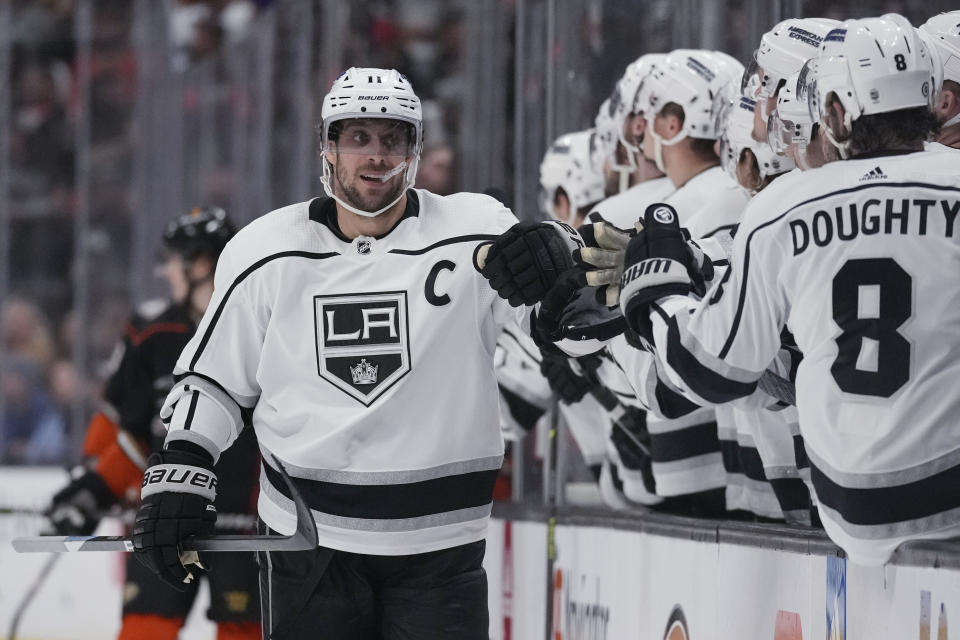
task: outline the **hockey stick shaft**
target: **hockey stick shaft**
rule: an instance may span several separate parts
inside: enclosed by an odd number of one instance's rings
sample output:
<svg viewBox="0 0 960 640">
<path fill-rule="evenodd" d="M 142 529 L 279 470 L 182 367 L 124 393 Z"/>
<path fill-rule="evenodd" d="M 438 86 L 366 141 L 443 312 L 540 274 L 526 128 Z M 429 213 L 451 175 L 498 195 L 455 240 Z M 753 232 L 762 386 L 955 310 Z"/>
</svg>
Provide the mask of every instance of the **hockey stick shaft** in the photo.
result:
<svg viewBox="0 0 960 640">
<path fill-rule="evenodd" d="M 235 530 L 252 529 L 256 524 L 256 515 L 241 513 L 217 512 L 216 528 L 220 529 Z M 7 516 L 48 517 L 47 511 L 39 509 L 24 507 L 0 507 L 0 517 Z M 118 519 L 127 524 L 133 523 L 136 512 L 133 508 L 122 511 L 105 511 L 96 515 L 100 518 L 113 518 Z"/>
<path fill-rule="evenodd" d="M 295 509 L 297 522 L 294 533 L 288 536 L 272 535 L 226 535 L 192 536 L 181 541 L 180 548 L 185 551 L 229 552 L 234 551 L 297 551 L 315 548 L 318 544 L 318 535 L 313 515 L 294 485 L 283 466 L 274 457 L 274 462 L 286 485 Z M 12 541 L 14 549 L 19 552 L 53 552 L 58 553 L 84 551 L 109 551 L 134 552 L 133 538 L 116 536 L 35 536 L 17 538 Z"/>
<path fill-rule="evenodd" d="M 58 560 L 61 556 L 58 554 L 50 554 L 50 555 L 40 570 L 18 605 L 13 615 L 7 636 L 8 640 L 15 640 L 20 621 L 36 595 L 40 588 L 52 572 Z"/>
<path fill-rule="evenodd" d="M 588 391 L 610 415 L 613 425 L 617 428 L 641 451 L 646 455 L 650 456 L 649 448 L 641 442 L 623 421 L 627 408 L 614 392 L 608 388 L 597 378 L 595 370 L 591 370 L 585 367 L 580 367 L 584 378 L 588 384 Z"/>
</svg>

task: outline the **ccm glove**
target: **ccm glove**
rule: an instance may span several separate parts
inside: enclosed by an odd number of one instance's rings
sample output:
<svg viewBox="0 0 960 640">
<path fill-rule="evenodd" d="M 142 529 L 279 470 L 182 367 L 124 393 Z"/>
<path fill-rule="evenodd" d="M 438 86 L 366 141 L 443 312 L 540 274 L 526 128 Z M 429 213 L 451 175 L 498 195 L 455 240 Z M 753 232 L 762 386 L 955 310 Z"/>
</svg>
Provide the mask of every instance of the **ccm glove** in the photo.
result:
<svg viewBox="0 0 960 640">
<path fill-rule="evenodd" d="M 676 211 L 669 204 L 651 204 L 644 213 L 643 228 L 630 241 L 625 251 L 624 268 L 620 288 L 620 307 L 630 329 L 640 336 L 652 342 L 651 329 L 649 319 L 649 305 L 661 297 L 672 295 L 686 295 L 693 291 L 698 280 L 702 289 L 703 277 L 700 273 L 702 267 L 697 261 L 704 255 L 702 251 L 695 257 L 680 226 Z"/>
<path fill-rule="evenodd" d="M 577 231 L 568 225 L 554 221 L 541 222 L 522 222 L 513 226 L 492 242 L 480 244 L 474 254 L 474 266 L 490 283 L 491 287 L 512 306 L 531 305 L 541 301 L 563 273 L 574 266 L 572 252 L 584 245 Z"/>
<path fill-rule="evenodd" d="M 185 590 L 186 586 L 203 568 L 196 552 L 183 552 L 179 544 L 188 536 L 213 534 L 216 518 L 216 510 L 213 503 L 216 496 L 217 478 L 213 471 L 213 458 L 205 451 L 191 443 L 177 442 L 171 448 L 152 455 L 143 477 L 141 492 L 142 502 L 135 519 L 133 534 L 134 549 L 138 560 L 165 582 L 179 591 Z"/>
<path fill-rule="evenodd" d="M 101 521 L 102 514 L 118 501 L 100 474 L 95 471 L 79 467 L 74 478 L 68 485 L 53 496 L 51 505 L 45 512 L 57 534 L 68 536 L 83 536 L 92 535 Z"/>
</svg>

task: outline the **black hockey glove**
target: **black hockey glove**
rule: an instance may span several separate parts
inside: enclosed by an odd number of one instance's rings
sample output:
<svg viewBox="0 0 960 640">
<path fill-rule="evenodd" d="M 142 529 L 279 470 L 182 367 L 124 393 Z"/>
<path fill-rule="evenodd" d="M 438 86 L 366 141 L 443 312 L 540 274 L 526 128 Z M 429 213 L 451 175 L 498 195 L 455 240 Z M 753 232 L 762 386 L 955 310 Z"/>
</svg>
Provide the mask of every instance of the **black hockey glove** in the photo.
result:
<svg viewBox="0 0 960 640">
<path fill-rule="evenodd" d="M 210 455 L 197 446 L 183 442 L 175 442 L 170 448 L 151 456 L 143 478 L 141 493 L 142 502 L 135 519 L 133 534 L 133 542 L 137 559 L 165 582 L 180 591 L 185 590 L 187 584 L 204 569 L 196 552 L 182 552 L 180 542 L 189 536 L 213 534 L 216 518 L 216 510 L 213 504 L 216 494 L 217 478 L 213 471 L 213 461 Z"/>
<path fill-rule="evenodd" d="M 652 342 L 651 329 L 649 319 L 649 305 L 660 298 L 670 295 L 686 295 L 692 292 L 702 294 L 704 290 L 704 269 L 708 269 L 712 275 L 712 265 L 697 245 L 688 243 L 689 236 L 680 228 L 676 211 L 668 204 L 652 204 L 644 212 L 643 227 L 630 241 L 626 249 L 620 289 L 620 307 L 630 329 L 643 338 Z"/>
<path fill-rule="evenodd" d="M 610 438 L 625 468 L 636 471 L 650 464 L 650 437 L 646 425 L 646 413 L 635 407 L 627 407 L 623 415 L 611 431 Z"/>
<path fill-rule="evenodd" d="M 547 380 L 551 389 L 559 396 L 560 400 L 566 404 L 574 404 L 582 400 L 589 389 L 590 385 L 586 378 L 574 372 L 571 366 L 569 357 L 547 350 L 541 350 L 541 363 L 540 368 L 541 372 Z"/>
<path fill-rule="evenodd" d="M 95 471 L 81 468 L 74 472 L 74 478 L 69 484 L 54 495 L 50 506 L 45 512 L 55 532 L 60 535 L 71 536 L 85 536 L 93 534 L 100 522 L 103 513 L 118 501 L 100 474 Z"/>
<path fill-rule="evenodd" d="M 568 225 L 554 221 L 540 222 L 523 222 L 516 224 L 493 241 L 479 245 L 474 254 L 474 266 L 490 283 L 491 287 L 512 306 L 531 305 L 541 301 L 562 274 L 574 266 L 572 252 L 584 244 L 575 230 Z"/>
<path fill-rule="evenodd" d="M 572 267 L 560 276 L 544 297 L 534 317 L 531 329 L 534 340 L 540 347 L 564 339 L 564 318 L 569 306 L 574 302 L 580 289 L 585 285 L 584 272 L 576 267 Z"/>
</svg>

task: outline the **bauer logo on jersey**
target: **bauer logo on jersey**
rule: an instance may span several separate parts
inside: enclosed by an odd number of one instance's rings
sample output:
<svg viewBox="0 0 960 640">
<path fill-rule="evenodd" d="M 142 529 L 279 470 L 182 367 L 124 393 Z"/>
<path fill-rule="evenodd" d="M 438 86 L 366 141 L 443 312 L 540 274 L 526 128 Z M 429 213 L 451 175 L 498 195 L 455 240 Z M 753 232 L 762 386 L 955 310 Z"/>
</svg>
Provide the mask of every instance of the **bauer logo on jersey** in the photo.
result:
<svg viewBox="0 0 960 640">
<path fill-rule="evenodd" d="M 314 296 L 318 375 L 363 404 L 369 406 L 410 370 L 406 292 L 386 292 L 382 293 L 339 295 Z"/>
</svg>

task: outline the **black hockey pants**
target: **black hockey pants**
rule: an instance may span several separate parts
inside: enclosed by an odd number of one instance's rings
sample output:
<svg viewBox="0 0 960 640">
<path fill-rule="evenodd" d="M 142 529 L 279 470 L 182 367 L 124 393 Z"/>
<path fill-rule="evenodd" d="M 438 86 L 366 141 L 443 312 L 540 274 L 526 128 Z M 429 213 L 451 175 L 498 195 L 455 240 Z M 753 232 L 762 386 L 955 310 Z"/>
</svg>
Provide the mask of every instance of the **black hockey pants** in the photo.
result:
<svg viewBox="0 0 960 640">
<path fill-rule="evenodd" d="M 486 541 L 428 553 L 400 556 L 380 556 L 357 554 L 320 548 L 302 552 L 259 553 L 263 639 L 280 640 L 473 640 L 487 640 L 488 634 L 487 581 L 482 564 Z"/>
</svg>

